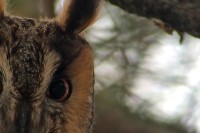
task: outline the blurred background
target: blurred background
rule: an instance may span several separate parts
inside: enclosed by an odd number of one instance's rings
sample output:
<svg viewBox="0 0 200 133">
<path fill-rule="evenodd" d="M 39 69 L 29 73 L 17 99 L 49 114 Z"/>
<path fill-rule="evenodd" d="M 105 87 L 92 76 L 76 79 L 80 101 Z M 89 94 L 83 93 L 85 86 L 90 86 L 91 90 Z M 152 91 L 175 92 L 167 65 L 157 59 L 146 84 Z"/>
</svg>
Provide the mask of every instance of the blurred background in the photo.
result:
<svg viewBox="0 0 200 133">
<path fill-rule="evenodd" d="M 160 29 L 151 21 L 135 15 L 127 13 L 117 7 L 105 2 L 102 7 L 98 20 L 86 33 L 87 39 L 91 44 L 94 50 L 95 60 L 95 67 L 96 83 L 95 85 L 96 115 L 93 133 L 200 133 L 200 81 L 200 60 L 199 56 L 200 50 L 200 40 L 186 34 L 181 44 L 179 35 L 175 32 L 171 35 L 169 35 Z M 10 13 L 22 16 L 38 18 L 43 17 L 54 17 L 61 9 L 63 0 L 9 0 L 8 9 Z"/>
</svg>

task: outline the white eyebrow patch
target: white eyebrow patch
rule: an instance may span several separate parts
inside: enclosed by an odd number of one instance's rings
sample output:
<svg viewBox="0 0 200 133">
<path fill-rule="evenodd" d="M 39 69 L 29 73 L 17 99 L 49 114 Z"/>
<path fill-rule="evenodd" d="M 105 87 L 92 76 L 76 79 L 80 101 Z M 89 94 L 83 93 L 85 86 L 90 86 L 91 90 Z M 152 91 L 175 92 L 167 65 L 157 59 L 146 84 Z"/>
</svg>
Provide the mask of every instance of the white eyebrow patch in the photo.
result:
<svg viewBox="0 0 200 133">
<path fill-rule="evenodd" d="M 60 64 L 61 58 L 59 54 L 52 50 L 50 51 L 47 47 L 44 51 L 43 67 L 43 71 L 41 75 L 44 77 L 42 77 L 43 79 L 41 83 L 40 88 L 38 93 L 41 95 L 43 95 L 46 91 L 46 90 L 48 87 L 53 77 L 53 75 L 57 69 Z"/>
</svg>

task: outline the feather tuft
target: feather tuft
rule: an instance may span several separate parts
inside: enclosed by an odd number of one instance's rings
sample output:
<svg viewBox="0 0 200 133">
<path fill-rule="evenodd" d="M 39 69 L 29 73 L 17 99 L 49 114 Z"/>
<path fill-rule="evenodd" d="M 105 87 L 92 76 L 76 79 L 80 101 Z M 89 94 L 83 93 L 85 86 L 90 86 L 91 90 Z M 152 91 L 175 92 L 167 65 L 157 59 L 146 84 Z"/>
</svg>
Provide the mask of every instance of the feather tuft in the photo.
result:
<svg viewBox="0 0 200 133">
<path fill-rule="evenodd" d="M 7 0 L 0 0 L 0 17 L 3 17 L 5 12 L 5 7 L 6 3 L 5 5 L 6 1 Z"/>
<path fill-rule="evenodd" d="M 100 0 L 65 0 L 63 8 L 59 16 L 58 17 L 57 21 L 59 25 L 65 32 L 78 34 L 82 32 L 83 31 L 95 21 L 98 15 L 99 10 Z"/>
</svg>

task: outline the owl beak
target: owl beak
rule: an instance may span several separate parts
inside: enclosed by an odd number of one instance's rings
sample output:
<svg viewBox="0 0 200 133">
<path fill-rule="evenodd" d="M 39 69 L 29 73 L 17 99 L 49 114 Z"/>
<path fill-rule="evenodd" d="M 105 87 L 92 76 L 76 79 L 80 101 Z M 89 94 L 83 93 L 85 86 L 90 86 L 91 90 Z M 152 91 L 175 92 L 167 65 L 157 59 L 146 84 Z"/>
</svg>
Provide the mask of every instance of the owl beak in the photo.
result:
<svg viewBox="0 0 200 133">
<path fill-rule="evenodd" d="M 29 104 L 26 102 L 22 102 L 18 108 L 18 116 L 16 120 L 16 124 L 17 132 L 20 133 L 28 133 L 29 131 L 28 126 L 28 124 L 30 120 L 31 115 L 30 117 L 31 112 L 30 108 L 30 104 Z"/>
</svg>

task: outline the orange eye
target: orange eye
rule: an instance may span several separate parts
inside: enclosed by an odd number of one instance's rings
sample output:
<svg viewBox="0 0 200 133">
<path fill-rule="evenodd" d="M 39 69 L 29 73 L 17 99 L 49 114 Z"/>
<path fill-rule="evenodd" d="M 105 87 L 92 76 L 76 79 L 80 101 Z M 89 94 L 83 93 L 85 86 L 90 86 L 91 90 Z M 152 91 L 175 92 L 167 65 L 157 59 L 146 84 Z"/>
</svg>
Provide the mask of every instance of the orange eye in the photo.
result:
<svg viewBox="0 0 200 133">
<path fill-rule="evenodd" d="M 71 82 L 69 81 L 67 81 L 63 79 L 59 80 L 58 80 L 52 83 L 49 88 L 47 94 L 50 99 L 61 101 L 66 100 L 70 97 L 72 91 Z"/>
</svg>

